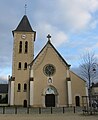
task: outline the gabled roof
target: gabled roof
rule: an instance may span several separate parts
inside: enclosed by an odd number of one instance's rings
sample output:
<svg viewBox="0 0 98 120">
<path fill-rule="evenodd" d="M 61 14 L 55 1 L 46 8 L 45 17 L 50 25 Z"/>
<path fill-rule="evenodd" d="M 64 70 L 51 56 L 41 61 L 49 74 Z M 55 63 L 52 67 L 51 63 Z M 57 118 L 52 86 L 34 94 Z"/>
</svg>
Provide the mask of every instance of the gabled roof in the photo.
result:
<svg viewBox="0 0 98 120">
<path fill-rule="evenodd" d="M 8 84 L 0 84 L 0 93 L 8 93 Z"/>
<path fill-rule="evenodd" d="M 69 67 L 72 66 L 68 64 L 63 58 L 60 54 L 52 44 L 49 39 L 48 42 L 46 44 L 39 53 L 36 57 L 30 64 L 32 65 L 42 52 L 49 44 L 54 50 L 60 58 L 64 63 L 65 64 Z"/>
<path fill-rule="evenodd" d="M 32 28 L 26 15 L 24 15 L 18 26 L 13 32 L 15 31 L 22 32 L 34 32 L 32 29 Z"/>
</svg>

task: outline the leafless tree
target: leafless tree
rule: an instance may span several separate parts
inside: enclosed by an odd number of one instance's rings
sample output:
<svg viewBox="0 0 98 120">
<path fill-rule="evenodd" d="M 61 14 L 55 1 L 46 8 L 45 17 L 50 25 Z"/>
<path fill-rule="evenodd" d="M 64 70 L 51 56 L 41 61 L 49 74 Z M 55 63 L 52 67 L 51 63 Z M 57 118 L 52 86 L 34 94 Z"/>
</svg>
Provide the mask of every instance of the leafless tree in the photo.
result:
<svg viewBox="0 0 98 120">
<path fill-rule="evenodd" d="M 90 88 L 92 81 L 93 83 L 96 79 L 97 77 L 97 73 L 96 75 L 98 66 L 97 59 L 95 56 L 94 52 L 87 52 L 86 54 L 82 55 L 81 59 L 80 68 L 80 76 L 87 81 L 87 82 Z"/>
<path fill-rule="evenodd" d="M 88 85 L 88 91 L 89 95 L 88 93 L 89 99 L 89 104 L 90 110 L 90 114 L 92 114 L 92 96 L 91 87 L 92 81 L 93 83 L 95 79 L 96 81 L 97 76 L 96 72 L 97 74 L 97 66 L 98 68 L 97 62 L 97 58 L 96 58 L 94 53 L 90 52 L 89 52 L 85 54 L 84 54 L 81 59 L 80 70 L 81 77 L 87 81 Z"/>
</svg>

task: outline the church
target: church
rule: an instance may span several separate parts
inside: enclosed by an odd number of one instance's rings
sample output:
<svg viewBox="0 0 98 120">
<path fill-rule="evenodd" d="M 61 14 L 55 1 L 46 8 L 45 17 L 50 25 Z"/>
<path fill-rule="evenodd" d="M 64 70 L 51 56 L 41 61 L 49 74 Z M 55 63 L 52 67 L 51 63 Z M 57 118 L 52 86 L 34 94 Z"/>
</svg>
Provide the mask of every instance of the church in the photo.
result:
<svg viewBox="0 0 98 120">
<path fill-rule="evenodd" d="M 8 105 L 13 106 L 23 106 L 28 107 L 26 106 L 37 107 L 55 107 L 76 106 L 82 106 L 82 96 L 87 96 L 88 94 L 86 85 L 86 81 L 81 78 L 70 70 L 70 65 L 64 59 L 56 49 L 53 45 L 51 41 L 51 37 L 49 34 L 47 35 L 46 44 L 35 58 L 34 55 L 34 44 L 36 37 L 36 31 L 33 30 L 28 19 L 27 15 L 24 15 L 16 29 L 12 31 L 13 35 L 13 48 L 12 69 L 12 74 L 9 78 L 8 89 Z"/>
</svg>

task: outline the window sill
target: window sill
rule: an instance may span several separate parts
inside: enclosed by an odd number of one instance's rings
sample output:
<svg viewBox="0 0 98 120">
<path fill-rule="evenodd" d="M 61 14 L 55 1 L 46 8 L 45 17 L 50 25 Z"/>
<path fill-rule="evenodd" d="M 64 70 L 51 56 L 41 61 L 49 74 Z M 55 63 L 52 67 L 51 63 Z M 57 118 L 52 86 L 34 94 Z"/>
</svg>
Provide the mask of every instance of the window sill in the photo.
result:
<svg viewBox="0 0 98 120">
<path fill-rule="evenodd" d="M 24 68 L 24 70 L 27 70 L 27 68 Z"/>
<path fill-rule="evenodd" d="M 21 70 L 21 68 L 18 68 L 18 70 Z"/>
</svg>

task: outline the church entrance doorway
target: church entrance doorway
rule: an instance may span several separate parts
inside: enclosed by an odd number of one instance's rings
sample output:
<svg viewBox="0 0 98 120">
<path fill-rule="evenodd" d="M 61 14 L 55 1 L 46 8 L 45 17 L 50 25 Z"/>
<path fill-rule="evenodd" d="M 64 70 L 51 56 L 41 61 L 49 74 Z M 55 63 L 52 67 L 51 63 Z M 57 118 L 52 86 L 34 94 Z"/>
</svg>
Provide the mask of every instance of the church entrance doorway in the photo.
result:
<svg viewBox="0 0 98 120">
<path fill-rule="evenodd" d="M 46 107 L 54 107 L 58 106 L 58 94 L 57 90 L 54 86 L 50 85 L 49 86 L 48 85 L 46 89 L 45 87 L 43 94 L 43 98 L 42 100 L 43 102 L 43 106 Z"/>
<path fill-rule="evenodd" d="M 23 102 L 24 107 L 27 107 L 27 100 L 24 100 L 24 104 Z"/>
<path fill-rule="evenodd" d="M 75 97 L 76 106 L 80 106 L 80 97 L 78 96 Z"/>
<path fill-rule="evenodd" d="M 45 99 L 45 103 L 46 107 L 55 107 L 55 95 L 53 94 L 46 94 Z"/>
</svg>

